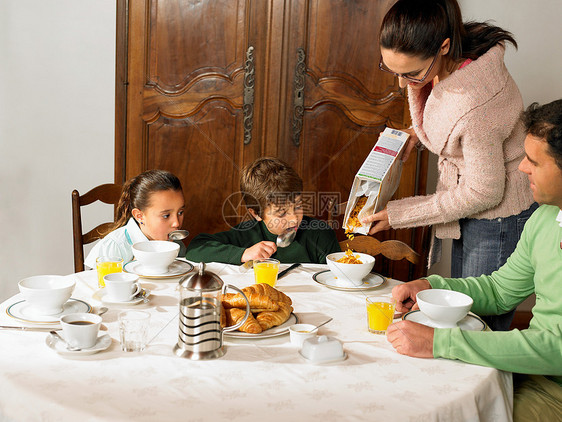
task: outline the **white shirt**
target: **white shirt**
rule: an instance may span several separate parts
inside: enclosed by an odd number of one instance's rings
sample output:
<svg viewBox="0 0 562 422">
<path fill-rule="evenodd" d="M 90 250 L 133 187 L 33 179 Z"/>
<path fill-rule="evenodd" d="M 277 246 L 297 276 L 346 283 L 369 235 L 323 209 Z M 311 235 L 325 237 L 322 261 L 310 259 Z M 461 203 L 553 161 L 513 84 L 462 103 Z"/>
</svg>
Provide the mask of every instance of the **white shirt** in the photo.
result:
<svg viewBox="0 0 562 422">
<path fill-rule="evenodd" d="M 96 269 L 96 259 L 100 256 L 114 256 L 123 258 L 124 265 L 133 260 L 133 256 L 132 245 L 135 243 L 149 240 L 140 229 L 134 218 L 130 218 L 127 224 L 111 232 L 102 239 L 93 247 L 85 260 L 85 265 L 93 269 Z"/>
</svg>

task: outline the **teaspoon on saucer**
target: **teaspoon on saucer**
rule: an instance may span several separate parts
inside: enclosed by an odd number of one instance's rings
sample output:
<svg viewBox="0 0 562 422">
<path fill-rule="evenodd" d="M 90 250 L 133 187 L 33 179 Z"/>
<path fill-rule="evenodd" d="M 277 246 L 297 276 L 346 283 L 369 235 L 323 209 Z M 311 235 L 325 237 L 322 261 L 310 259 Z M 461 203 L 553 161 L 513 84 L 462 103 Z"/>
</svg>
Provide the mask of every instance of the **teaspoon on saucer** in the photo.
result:
<svg viewBox="0 0 562 422">
<path fill-rule="evenodd" d="M 75 347 L 69 345 L 66 340 L 62 337 L 56 331 L 52 330 L 51 332 L 50 330 L 50 334 L 56 337 L 62 341 L 66 346 L 67 350 L 72 351 L 80 351 L 83 349 Z"/>
</svg>

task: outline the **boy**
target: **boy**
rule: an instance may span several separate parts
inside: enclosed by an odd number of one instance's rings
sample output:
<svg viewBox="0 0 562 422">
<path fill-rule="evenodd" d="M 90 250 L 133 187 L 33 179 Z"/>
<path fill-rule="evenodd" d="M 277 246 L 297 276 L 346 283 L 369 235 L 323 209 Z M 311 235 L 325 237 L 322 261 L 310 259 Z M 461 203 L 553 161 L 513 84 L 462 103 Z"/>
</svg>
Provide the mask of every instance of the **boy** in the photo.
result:
<svg viewBox="0 0 562 422">
<path fill-rule="evenodd" d="M 240 185 L 246 207 L 253 220 L 243 222 L 228 231 L 212 234 L 200 234 L 191 241 L 187 250 L 186 259 L 198 262 L 222 262 L 232 264 L 239 264 L 252 260 L 272 257 L 283 263 L 295 262 L 308 263 L 326 263 L 326 255 L 341 250 L 334 231 L 324 222 L 303 215 L 302 198 L 303 181 L 290 166 L 278 159 L 265 157 L 258 159 L 242 170 Z M 278 235 L 297 230 L 294 241 L 287 247 L 277 248 L 276 241 Z"/>
</svg>

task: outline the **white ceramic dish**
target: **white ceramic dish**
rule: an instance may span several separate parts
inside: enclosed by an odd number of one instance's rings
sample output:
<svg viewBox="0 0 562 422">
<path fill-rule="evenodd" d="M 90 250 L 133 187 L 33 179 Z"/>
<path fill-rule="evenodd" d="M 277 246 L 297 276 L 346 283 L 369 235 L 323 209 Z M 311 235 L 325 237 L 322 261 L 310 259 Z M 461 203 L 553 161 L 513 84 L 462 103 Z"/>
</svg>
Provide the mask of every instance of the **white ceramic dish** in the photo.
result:
<svg viewBox="0 0 562 422">
<path fill-rule="evenodd" d="M 357 264 L 341 263 L 336 261 L 347 255 L 346 252 L 335 252 L 326 256 L 326 261 L 329 268 L 333 274 L 337 277 L 339 287 L 351 287 L 363 285 L 363 279 L 369 274 L 373 267 L 376 259 L 372 256 L 364 253 L 353 252 L 353 255 L 357 257 L 361 260 L 362 264 Z"/>
<path fill-rule="evenodd" d="M 30 305 L 24 300 L 20 301 L 13 304 L 6 309 L 6 313 L 11 317 L 24 322 L 38 324 L 59 324 L 60 318 L 61 316 L 72 313 L 91 312 L 92 307 L 87 302 L 77 299 L 70 298 L 63 306 L 63 311 L 54 315 L 44 315 L 46 316 L 35 315 L 33 312 L 29 313 Z"/>
<path fill-rule="evenodd" d="M 63 306 L 70 298 L 74 290 L 76 282 L 73 277 L 68 276 L 50 275 L 39 275 L 26 278 L 19 281 L 18 286 L 21 294 L 30 306 L 28 312 L 37 315 L 52 315 L 59 314 L 63 311 Z"/>
<path fill-rule="evenodd" d="M 121 302 L 119 301 L 115 301 L 111 299 L 107 296 L 107 293 L 104 288 L 96 290 L 92 296 L 94 299 L 99 301 L 106 305 L 133 306 L 143 302 L 143 297 L 133 299 L 133 300 Z M 149 289 L 144 289 L 146 293 L 144 297 L 149 297 L 151 292 Z"/>
<path fill-rule="evenodd" d="M 426 289 L 417 293 L 416 297 L 416 301 L 421 312 L 427 317 L 433 321 L 435 326 L 442 328 L 452 328 L 457 326 L 458 321 L 462 320 L 467 315 L 473 304 L 473 299 L 469 296 L 463 293 L 451 290 L 439 289 Z"/>
<path fill-rule="evenodd" d="M 317 364 L 322 364 L 336 362 L 346 359 L 346 354 L 343 348 L 342 342 L 335 338 L 324 335 L 311 338 L 305 340 L 299 354 L 310 363 Z"/>
<path fill-rule="evenodd" d="M 224 332 L 224 337 L 227 338 L 259 339 L 274 337 L 284 335 L 289 333 L 289 327 L 297 323 L 299 318 L 292 312 L 290 316 L 286 322 L 279 326 L 273 327 L 258 334 L 254 334 L 237 331 Z"/>
<path fill-rule="evenodd" d="M 174 261 L 178 254 L 180 246 L 175 242 L 155 240 L 139 242 L 132 245 L 133 254 L 138 261 L 142 264 L 145 274 L 153 276 L 163 274 L 167 272 L 169 267 Z"/>
<path fill-rule="evenodd" d="M 164 274 L 156 275 L 150 275 L 146 273 L 144 269 L 142 264 L 138 261 L 132 261 L 128 263 L 124 266 L 124 271 L 131 273 L 136 274 L 141 277 L 146 278 L 156 279 L 161 278 L 171 278 L 183 276 L 193 270 L 194 266 L 190 263 L 182 260 L 177 259 L 168 267 L 168 271 Z"/>
<path fill-rule="evenodd" d="M 469 314 L 460 321 L 459 320 L 458 326 L 461 330 L 474 331 L 485 331 L 487 327 L 486 323 L 479 317 L 475 314 L 469 313 Z M 414 310 L 416 311 L 411 311 L 402 316 L 402 320 L 408 320 L 422 324 L 428 326 L 435 328 L 441 328 L 436 326 L 433 322 L 419 310 Z"/>
<path fill-rule="evenodd" d="M 347 359 L 347 354 L 344 350 L 343 356 L 333 359 L 321 361 L 317 361 L 311 360 L 307 358 L 303 355 L 301 351 L 298 351 L 299 355 L 308 363 L 315 365 L 325 365 L 329 364 L 343 361 Z"/>
<path fill-rule="evenodd" d="M 325 271 L 318 272 L 313 275 L 313 280 L 318 283 L 326 287 L 338 290 L 345 291 L 356 291 L 373 289 L 382 285 L 386 280 L 386 278 L 376 273 L 370 273 L 363 279 L 363 283 L 359 286 L 341 287 L 335 275 L 329 270 L 323 270 Z"/>
<path fill-rule="evenodd" d="M 293 345 L 298 347 L 302 347 L 303 343 L 307 338 L 311 338 L 316 336 L 318 332 L 318 328 L 314 325 L 310 324 L 296 324 L 289 327 L 290 340 Z"/>
<path fill-rule="evenodd" d="M 58 353 L 62 355 L 73 355 L 71 356 L 89 355 L 94 354 L 107 349 L 111 344 L 112 340 L 109 334 L 104 334 L 98 337 L 96 344 L 93 347 L 76 351 L 72 351 L 68 350 L 65 343 L 57 337 L 49 334 L 46 339 L 47 346 L 54 350 Z M 64 338 L 64 334 L 61 332 L 58 333 Z"/>
</svg>

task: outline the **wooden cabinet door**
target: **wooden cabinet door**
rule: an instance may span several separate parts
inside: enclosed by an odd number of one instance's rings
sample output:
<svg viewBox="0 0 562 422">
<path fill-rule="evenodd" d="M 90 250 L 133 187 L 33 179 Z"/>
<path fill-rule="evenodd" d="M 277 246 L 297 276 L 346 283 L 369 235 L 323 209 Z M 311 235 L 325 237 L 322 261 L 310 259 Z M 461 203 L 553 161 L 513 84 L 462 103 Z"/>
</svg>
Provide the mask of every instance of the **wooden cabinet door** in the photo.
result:
<svg viewBox="0 0 562 422">
<path fill-rule="evenodd" d="M 327 218 L 325 198 L 336 196 L 342 201 L 346 201 L 354 176 L 385 125 L 401 128 L 407 124 L 407 103 L 394 78 L 379 71 L 378 31 L 382 17 L 393 1 L 353 0 L 118 0 L 116 112 L 116 180 L 121 182 L 147 169 L 159 168 L 171 171 L 182 180 L 187 208 L 183 226 L 191 232 L 191 238 L 198 233 L 226 230 L 243 216 L 243 208 L 238 206 L 239 172 L 244 165 L 263 155 L 278 156 L 292 164 L 304 180 L 305 190 L 315 201 L 309 214 Z M 419 164 L 413 155 L 406 166 L 398 195 L 410 195 L 424 183 L 418 183 Z M 415 236 L 412 231 L 400 231 L 407 242 L 412 245 Z M 385 268 L 385 274 L 394 275 L 391 268 Z"/>
</svg>

